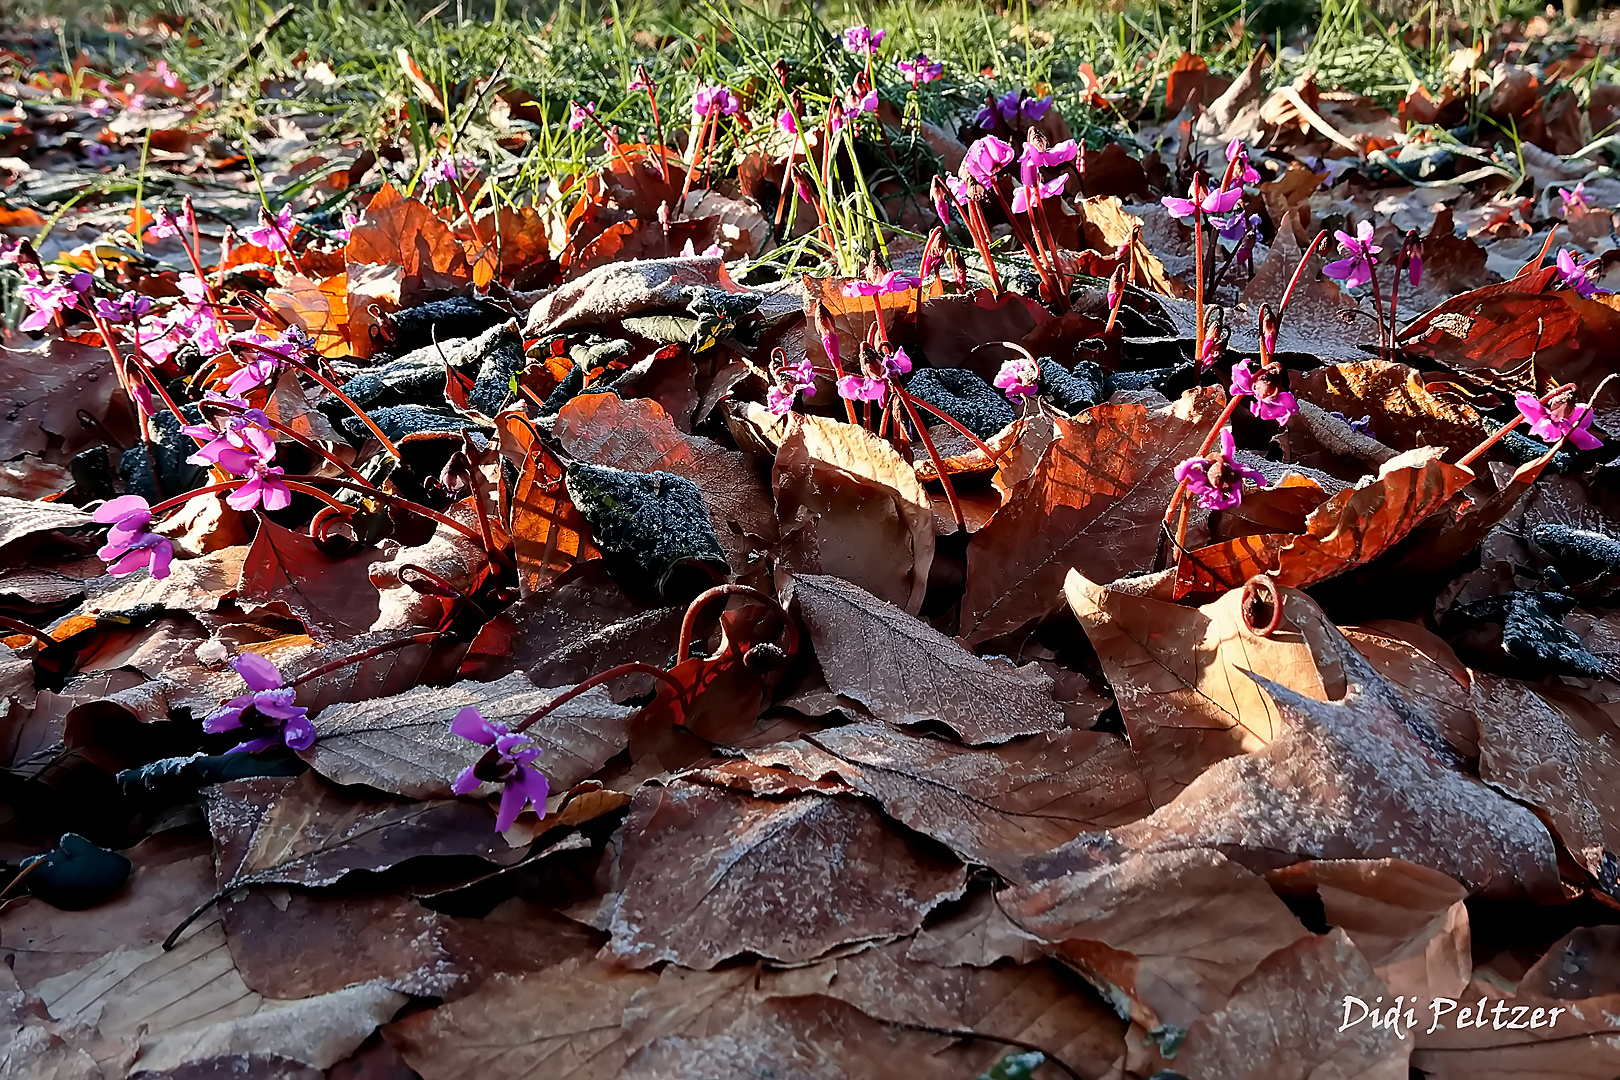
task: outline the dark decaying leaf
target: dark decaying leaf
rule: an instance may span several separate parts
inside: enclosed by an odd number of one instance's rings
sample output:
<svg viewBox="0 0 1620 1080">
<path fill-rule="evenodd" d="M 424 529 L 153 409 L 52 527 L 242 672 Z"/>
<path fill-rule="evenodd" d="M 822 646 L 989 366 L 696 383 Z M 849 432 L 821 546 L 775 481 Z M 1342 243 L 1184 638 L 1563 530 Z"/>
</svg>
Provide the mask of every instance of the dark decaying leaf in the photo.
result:
<svg viewBox="0 0 1620 1080">
<path fill-rule="evenodd" d="M 230 782 L 210 791 L 206 809 L 218 852 L 217 877 L 222 888 L 251 884 L 330 885 L 352 872 L 385 870 L 414 858 L 472 857 L 499 864 L 511 862 L 524 855 L 492 831 L 493 813 L 474 802 L 459 800 L 414 801 L 341 792 L 311 771 L 296 779 L 266 778 Z"/>
<path fill-rule="evenodd" d="M 575 462 L 570 463 L 565 472 L 569 496 L 589 525 L 596 545 L 635 583 L 651 585 L 662 593 L 679 567 L 703 568 L 722 575 L 728 570 L 725 555 L 719 543 L 701 490 L 691 479 L 668 472 L 639 473 Z"/>
<path fill-rule="evenodd" d="M 320 551 L 311 537 L 263 520 L 244 560 L 237 588 L 238 601 L 248 612 L 279 603 L 285 613 L 299 619 L 316 638 L 351 637 L 370 628 L 381 613 L 380 595 L 370 581 L 368 556 L 359 553 L 337 560 Z"/>
<path fill-rule="evenodd" d="M 831 690 L 855 699 L 881 719 L 897 725 L 942 724 L 970 744 L 997 743 L 1021 735 L 1064 727 L 1063 709 L 1050 696 L 1051 679 L 1032 663 L 1018 668 L 1004 660 L 981 659 L 925 623 L 835 576 L 801 575 L 795 578 L 795 595 Z"/>
<path fill-rule="evenodd" d="M 21 861 L 20 869 L 27 872 L 26 887 L 30 894 L 59 909 L 71 911 L 97 906 L 109 900 L 123 888 L 131 873 L 132 863 L 125 855 L 97 846 L 76 833 L 65 833 L 49 852 Z"/>
<path fill-rule="evenodd" d="M 613 953 L 624 963 L 640 969 L 665 960 L 704 970 L 733 955 L 753 954 L 779 961 L 798 962 L 813 959 L 840 945 L 911 933 L 935 905 L 963 894 L 966 870 L 927 841 L 900 833 L 861 800 L 806 794 L 787 801 L 760 799 L 676 780 L 667 787 L 647 786 L 637 794 L 617 838 L 616 894 L 609 903 L 608 922 Z"/>
</svg>

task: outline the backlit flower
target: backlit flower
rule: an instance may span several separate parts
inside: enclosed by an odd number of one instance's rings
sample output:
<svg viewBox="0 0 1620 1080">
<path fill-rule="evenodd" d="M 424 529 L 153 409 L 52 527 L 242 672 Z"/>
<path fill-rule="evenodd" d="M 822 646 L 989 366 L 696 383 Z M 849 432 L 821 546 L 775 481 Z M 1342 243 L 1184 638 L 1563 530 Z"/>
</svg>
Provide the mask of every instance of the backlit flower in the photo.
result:
<svg viewBox="0 0 1620 1080">
<path fill-rule="evenodd" d="M 694 93 L 693 110 L 698 117 L 706 117 L 717 111 L 721 115 L 733 115 L 740 109 L 740 102 L 734 93 L 726 86 L 702 86 Z"/>
<path fill-rule="evenodd" d="M 294 704 L 295 688 L 284 686 L 283 677 L 273 662 L 255 653 L 243 653 L 230 663 L 241 676 L 251 692 L 230 699 L 203 720 L 203 731 L 213 734 L 239 730 L 254 737 L 235 746 L 228 753 L 253 752 L 280 745 L 296 750 L 306 749 L 314 743 L 316 736 L 305 707 Z"/>
<path fill-rule="evenodd" d="M 260 225 L 247 231 L 248 243 L 273 251 L 285 250 L 293 228 L 291 204 L 283 206 L 273 218 L 266 209 L 261 208 L 259 216 Z"/>
<path fill-rule="evenodd" d="M 584 105 L 574 102 L 570 102 L 570 114 L 566 125 L 570 131 L 578 131 L 593 117 L 596 111 L 596 101 L 590 101 Z"/>
<path fill-rule="evenodd" d="M 50 284 L 46 285 L 25 285 L 21 290 L 24 301 L 34 311 L 17 325 L 19 330 L 30 332 L 40 330 L 51 324 L 63 310 L 73 307 L 80 295 L 67 284 Z"/>
<path fill-rule="evenodd" d="M 960 173 L 963 178 L 970 177 L 987 186 L 991 185 L 996 174 L 1014 159 L 1014 150 L 1010 144 L 993 136 L 985 136 L 973 142 L 963 160 Z"/>
<path fill-rule="evenodd" d="M 549 788 L 548 780 L 531 764 L 542 752 L 527 735 L 512 733 L 503 723 L 487 721 L 476 707 L 468 706 L 459 711 L 450 726 L 451 732 L 459 737 L 489 748 L 475 764 L 464 769 L 452 783 L 451 790 L 458 795 L 469 795 L 483 783 L 498 784 L 502 789 L 495 830 L 502 833 L 509 829 L 526 806 L 532 805 L 537 815 L 544 817 Z"/>
<path fill-rule="evenodd" d="M 1006 93 L 989 105 L 980 109 L 975 119 L 978 126 L 983 130 L 994 130 L 999 123 L 1016 132 L 1021 132 L 1029 125 L 1041 121 L 1051 108 L 1052 98 L 1031 98 L 1015 90 Z"/>
<path fill-rule="evenodd" d="M 1370 221 L 1362 221 L 1358 227 L 1356 237 L 1341 231 L 1335 231 L 1341 253 L 1347 257 L 1327 264 L 1323 269 L 1324 275 L 1343 281 L 1345 288 L 1352 288 L 1369 283 L 1372 279 L 1377 255 L 1383 249 L 1371 243 L 1375 228 Z"/>
<path fill-rule="evenodd" d="M 767 408 L 776 415 L 784 415 L 791 410 L 799 394 L 815 396 L 814 371 L 808 354 L 795 363 L 786 362 L 785 355 L 780 349 L 772 357 L 771 372 L 775 384 L 767 391 Z"/>
<path fill-rule="evenodd" d="M 1595 256 L 1582 263 L 1577 263 L 1574 256 L 1565 248 L 1559 251 L 1556 261 L 1556 275 L 1561 284 L 1575 292 L 1580 298 L 1587 299 L 1600 294 L 1606 294 L 1608 290 L 1601 289 L 1594 283 L 1591 272 L 1599 262 L 1599 257 Z"/>
<path fill-rule="evenodd" d="M 1190 220 L 1200 213 L 1206 216 L 1225 215 L 1234 209 L 1242 199 L 1243 193 L 1239 186 L 1224 190 L 1220 189 L 1205 191 L 1201 180 L 1195 177 L 1189 199 L 1170 196 L 1163 197 L 1161 203 L 1179 220 Z"/>
<path fill-rule="evenodd" d="M 1242 141 L 1235 138 L 1229 142 L 1225 152 L 1226 159 L 1235 178 L 1242 183 L 1259 183 L 1261 179 L 1260 175 L 1250 162 L 1248 149 Z"/>
<path fill-rule="evenodd" d="M 247 482 L 227 495 L 225 500 L 229 506 L 240 511 L 247 511 L 260 506 L 267 512 L 286 508 L 291 503 L 291 491 L 282 479 L 284 472 L 280 467 L 270 467 L 255 465 Z"/>
<path fill-rule="evenodd" d="M 848 52 L 869 56 L 877 51 L 886 32 L 882 30 L 873 30 L 865 25 L 857 25 L 846 28 L 841 35 L 843 46 Z"/>
<path fill-rule="evenodd" d="M 106 542 L 97 552 L 97 557 L 108 564 L 108 573 L 116 576 L 131 573 L 142 567 L 148 567 L 152 577 L 160 579 L 168 576 L 174 548 L 170 540 L 148 530 L 152 520 L 150 505 L 139 495 L 124 495 L 106 502 L 93 513 L 93 521 L 111 525 Z"/>
<path fill-rule="evenodd" d="M 1204 457 L 1186 459 L 1175 468 L 1176 480 L 1187 483 L 1187 490 L 1198 497 L 1200 505 L 1209 510 L 1227 509 L 1241 504 L 1243 479 L 1248 479 L 1263 487 L 1266 478 L 1259 471 L 1238 462 L 1235 458 L 1235 443 L 1229 428 L 1223 428 L 1219 436 L 1218 450 Z"/>
<path fill-rule="evenodd" d="M 894 270 L 889 270 L 880 274 L 875 281 L 857 280 L 846 282 L 842 289 L 843 295 L 847 297 L 867 296 L 872 297 L 914 289 L 920 285 L 921 278 L 906 275 Z"/>
<path fill-rule="evenodd" d="M 1604 444 L 1588 431 L 1594 418 L 1589 405 L 1575 405 L 1575 384 L 1567 384 L 1555 392 L 1545 404 L 1532 393 L 1520 392 L 1514 397 L 1520 414 L 1528 423 L 1530 432 L 1545 442 L 1554 443 L 1566 438 L 1581 450 L 1597 449 Z"/>
<path fill-rule="evenodd" d="M 253 472 L 256 467 L 270 464 L 274 460 L 276 448 L 266 415 L 258 409 L 248 409 L 224 419 L 220 430 L 204 425 L 186 425 L 181 430 L 189 437 L 210 440 L 186 459 L 193 464 L 216 465 L 233 474 L 243 476 Z"/>
<path fill-rule="evenodd" d="M 1275 362 L 1263 365 L 1258 371 L 1250 369 L 1250 361 L 1246 359 L 1233 366 L 1230 390 L 1233 396 L 1247 395 L 1251 397 L 1251 410 L 1256 417 L 1275 421 L 1282 427 L 1299 409 L 1295 396 L 1283 388 L 1281 367 Z"/>
<path fill-rule="evenodd" d="M 1039 371 L 1038 365 L 1027 357 L 1016 357 L 1004 362 L 994 380 L 994 385 L 1005 393 L 1011 399 L 1019 399 L 1034 395 L 1038 391 Z"/>
<path fill-rule="evenodd" d="M 1020 185 L 1014 191 L 1011 207 L 1012 213 L 1028 213 L 1033 205 L 1039 205 L 1041 201 L 1061 194 L 1068 176 L 1064 174 L 1036 187 Z"/>
<path fill-rule="evenodd" d="M 902 347 L 890 353 L 883 353 L 868 346 L 862 346 L 862 369 L 860 374 L 847 375 L 837 381 L 838 394 L 849 400 L 885 401 L 888 379 L 911 372 L 912 363 Z"/>
</svg>

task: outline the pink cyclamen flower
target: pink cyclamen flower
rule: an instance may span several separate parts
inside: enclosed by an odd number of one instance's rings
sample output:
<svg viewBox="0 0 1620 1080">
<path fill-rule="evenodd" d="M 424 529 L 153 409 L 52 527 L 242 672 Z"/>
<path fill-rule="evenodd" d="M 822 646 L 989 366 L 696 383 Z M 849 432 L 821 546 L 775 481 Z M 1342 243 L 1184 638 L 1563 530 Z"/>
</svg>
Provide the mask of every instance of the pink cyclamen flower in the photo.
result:
<svg viewBox="0 0 1620 1080">
<path fill-rule="evenodd" d="M 1010 144 L 993 136 L 984 136 L 974 142 L 965 155 L 960 172 L 961 177 L 970 177 L 987 186 L 991 185 L 996 174 L 1014 159 L 1014 150 Z"/>
<path fill-rule="evenodd" d="M 859 25 L 846 28 L 841 35 L 843 46 L 848 52 L 870 56 L 877 51 L 887 31 L 881 30 L 871 30 L 867 25 Z"/>
<path fill-rule="evenodd" d="M 255 465 L 247 482 L 227 495 L 225 500 L 229 506 L 240 511 L 247 511 L 260 506 L 267 512 L 286 508 L 291 503 L 291 491 L 283 480 L 284 470 L 279 467 Z"/>
<path fill-rule="evenodd" d="M 61 311 L 72 308 L 78 300 L 79 294 L 71 286 L 64 284 L 28 285 L 22 287 L 21 292 L 25 303 L 33 309 L 32 313 L 18 324 L 18 329 L 28 332 L 42 330 L 56 319 Z"/>
<path fill-rule="evenodd" d="M 1558 189 L 1564 212 L 1566 217 L 1573 213 L 1582 213 L 1591 211 L 1593 207 L 1586 196 L 1584 182 L 1579 182 L 1573 190 Z"/>
<path fill-rule="evenodd" d="M 1582 263 L 1577 263 L 1574 257 L 1566 248 L 1559 251 L 1556 261 L 1556 274 L 1561 284 L 1575 292 L 1580 298 L 1587 299 L 1600 294 L 1605 294 L 1609 291 L 1602 289 L 1593 282 L 1591 272 L 1600 261 L 1597 255 Z"/>
<path fill-rule="evenodd" d="M 1335 231 L 1341 251 L 1346 257 L 1326 265 L 1323 270 L 1324 275 L 1343 281 L 1345 288 L 1354 288 L 1372 281 L 1376 256 L 1382 250 L 1380 246 L 1371 243 L 1375 228 L 1370 221 L 1362 221 L 1357 228 L 1357 236 L 1352 236 L 1342 231 Z"/>
<path fill-rule="evenodd" d="M 1038 182 L 1040 167 L 1055 167 L 1073 162 L 1077 155 L 1077 145 L 1074 139 L 1070 139 L 1048 147 L 1036 141 L 1027 141 L 1020 157 L 1022 182 L 1027 185 L 1032 185 Z"/>
<path fill-rule="evenodd" d="M 799 124 L 791 109 L 783 109 L 779 115 L 777 123 L 780 130 L 789 134 L 798 134 L 800 130 Z"/>
<path fill-rule="evenodd" d="M 151 532 L 149 528 L 152 518 L 149 503 L 139 495 L 124 495 L 104 503 L 93 515 L 93 521 L 111 525 L 105 545 L 97 551 L 97 557 L 108 564 L 108 573 L 115 576 L 131 573 L 142 567 L 148 567 L 153 578 L 161 579 L 168 576 L 173 554 L 173 546 L 170 540 Z"/>
<path fill-rule="evenodd" d="M 238 476 L 248 475 L 261 466 L 269 465 L 275 458 L 276 448 L 266 415 L 258 409 L 248 409 L 224 419 L 223 427 L 219 431 L 205 425 L 186 425 L 181 429 L 186 436 L 210 440 L 187 459 L 191 464 L 216 465 Z"/>
<path fill-rule="evenodd" d="M 152 298 L 132 292 L 126 292 L 112 299 L 96 298 L 92 304 L 98 316 L 111 323 L 135 322 L 150 313 L 152 306 Z"/>
<path fill-rule="evenodd" d="M 897 66 L 914 88 L 942 78 L 944 63 L 931 60 L 926 54 L 919 52 L 913 60 L 899 60 Z"/>
<path fill-rule="evenodd" d="M 1594 418 L 1590 405 L 1574 405 L 1575 386 L 1571 384 L 1561 388 L 1545 405 L 1532 393 L 1520 392 L 1514 397 L 1520 414 L 1528 423 L 1530 432 L 1545 442 L 1554 443 L 1566 438 L 1581 450 L 1597 449 L 1604 444 L 1588 431 Z"/>
<path fill-rule="evenodd" d="M 837 392 L 846 399 L 882 402 L 886 397 L 889 379 L 912 371 L 912 363 L 902 347 L 889 354 L 881 354 L 869 348 L 863 348 L 862 373 L 847 375 L 837 381 Z"/>
<path fill-rule="evenodd" d="M 1241 201 L 1243 194 L 1241 187 L 1234 187 L 1224 190 L 1217 189 L 1205 192 L 1200 196 L 1202 183 L 1195 179 L 1190 198 L 1167 196 L 1160 200 L 1177 220 L 1192 220 L 1199 212 L 1206 216 L 1224 215 L 1232 211 Z"/>
<path fill-rule="evenodd" d="M 1263 487 L 1266 479 L 1259 471 L 1238 462 L 1235 458 L 1235 443 L 1229 428 L 1222 428 L 1219 440 L 1219 450 L 1205 457 L 1186 459 L 1175 468 L 1176 480 L 1187 483 L 1187 490 L 1198 497 L 1200 505 L 1209 510 L 1227 509 L 1239 505 L 1242 500 L 1242 482 L 1246 478 Z"/>
<path fill-rule="evenodd" d="M 273 251 L 286 250 L 287 240 L 291 235 L 293 227 L 291 205 L 283 206 L 272 219 L 267 209 L 260 210 L 260 224 L 247 232 L 248 243 Z"/>
<path fill-rule="evenodd" d="M 1031 396 L 1038 392 L 1039 371 L 1038 364 L 1026 357 L 1016 357 L 1007 361 L 1003 364 L 994 380 L 994 385 L 1001 390 L 1011 399 L 1019 399 Z"/>
<path fill-rule="evenodd" d="M 638 67 L 636 73 L 627 85 L 627 91 L 633 93 L 647 92 L 655 89 L 657 84 L 650 79 L 644 68 Z"/>
<path fill-rule="evenodd" d="M 767 408 L 775 415 L 784 415 L 789 412 L 800 393 L 808 397 L 815 395 L 813 366 L 807 354 L 795 363 L 773 362 L 772 373 L 775 383 L 767 393 Z"/>
<path fill-rule="evenodd" d="M 450 726 L 451 733 L 488 749 L 475 764 L 464 769 L 452 783 L 451 790 L 458 795 L 469 795 L 483 783 L 500 784 L 502 790 L 495 830 L 502 833 L 509 829 L 526 806 L 532 805 L 537 815 L 544 818 L 549 786 L 546 777 L 531 765 L 542 752 L 527 735 L 511 732 L 505 724 L 488 721 L 476 707 L 468 706 L 459 711 Z"/>
<path fill-rule="evenodd" d="M 1249 359 L 1233 365 L 1230 391 L 1233 396 L 1246 395 L 1251 397 L 1251 410 L 1256 417 L 1275 421 L 1281 426 L 1285 426 L 1293 415 L 1299 411 L 1295 396 L 1282 388 L 1280 365 L 1273 363 L 1262 366 L 1258 371 L 1251 370 Z"/>
<path fill-rule="evenodd" d="M 1240 139 L 1235 138 L 1229 142 L 1225 152 L 1226 159 L 1229 165 L 1234 165 L 1233 171 L 1239 182 L 1252 184 L 1261 182 L 1260 175 L 1250 162 L 1248 148 Z"/>
<path fill-rule="evenodd" d="M 921 283 L 921 278 L 906 275 L 894 270 L 889 270 L 880 275 L 876 281 L 853 280 L 845 284 L 842 288 L 843 295 L 851 298 L 859 296 L 873 297 L 886 294 L 906 291 L 918 287 Z"/>
<path fill-rule="evenodd" d="M 997 127 L 998 121 L 1015 132 L 1021 132 L 1026 127 L 1043 119 L 1052 106 L 1052 98 L 1033 98 L 1025 96 L 1018 90 L 1008 92 L 995 100 L 994 105 L 982 107 L 975 118 L 978 127 L 983 130 L 991 130 Z"/>
<path fill-rule="evenodd" d="M 242 653 L 230 663 L 244 681 L 251 692 L 230 699 L 203 720 L 203 731 L 212 734 L 240 730 L 255 737 L 234 746 L 228 753 L 261 751 L 280 744 L 295 750 L 305 750 L 315 742 L 316 734 L 305 707 L 294 704 L 296 688 L 285 686 L 283 676 L 273 661 L 254 653 Z"/>
<path fill-rule="evenodd" d="M 702 86 L 695 92 L 693 100 L 693 112 L 700 117 L 706 117 L 717 110 L 720 115 L 733 115 L 740 109 L 740 101 L 730 89 L 724 86 Z"/>
<path fill-rule="evenodd" d="M 160 59 L 154 71 L 155 76 L 166 89 L 172 92 L 178 91 L 183 85 L 179 77 L 170 69 L 165 61 Z"/>
<path fill-rule="evenodd" d="M 679 258 L 697 258 L 724 257 L 724 252 L 717 243 L 713 243 L 702 252 L 697 252 L 692 239 L 687 239 L 680 253 Z"/>
<path fill-rule="evenodd" d="M 596 113 L 596 101 L 591 101 L 582 106 L 576 102 L 570 102 L 570 115 L 566 125 L 570 131 L 579 131 Z"/>
<path fill-rule="evenodd" d="M 1014 191 L 1011 207 L 1012 213 L 1028 213 L 1033 205 L 1038 205 L 1046 199 L 1062 194 L 1068 174 L 1064 174 L 1036 187 L 1021 184 Z"/>
<path fill-rule="evenodd" d="M 849 113 L 876 112 L 879 107 L 879 98 L 876 89 L 869 89 L 863 95 L 853 88 L 846 94 L 845 105 Z"/>
</svg>

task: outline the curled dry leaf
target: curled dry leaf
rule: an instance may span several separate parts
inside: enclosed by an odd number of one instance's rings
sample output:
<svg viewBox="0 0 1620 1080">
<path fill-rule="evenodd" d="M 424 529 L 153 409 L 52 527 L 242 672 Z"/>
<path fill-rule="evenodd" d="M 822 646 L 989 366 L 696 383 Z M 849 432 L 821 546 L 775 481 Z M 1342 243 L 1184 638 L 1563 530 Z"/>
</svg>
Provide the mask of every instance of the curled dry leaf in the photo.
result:
<svg viewBox="0 0 1620 1080">
<path fill-rule="evenodd" d="M 514 726 L 568 688 L 539 689 L 520 671 L 491 683 L 464 681 L 450 687 L 423 687 L 396 696 L 375 698 L 327 708 L 313 718 L 318 741 L 301 754 L 319 774 L 340 785 L 364 784 L 381 791 L 418 799 L 451 798 L 450 785 L 462 769 L 475 765 L 485 748 L 450 733 L 449 723 L 463 707 L 478 707 L 487 720 Z M 563 704 L 525 731 L 544 752 L 534 764 L 560 792 L 587 778 L 627 745 L 630 708 L 615 706 L 600 687 Z"/>
<path fill-rule="evenodd" d="M 1175 405 L 1152 411 L 1137 404 L 1103 404 L 1072 419 L 1054 417 L 1058 433 L 1029 480 L 1018 486 L 988 525 L 974 536 L 968 547 L 966 591 L 962 603 L 962 634 L 970 644 L 1014 631 L 1060 608 L 1063 577 L 1072 566 L 1094 580 L 1107 581 L 1151 566 L 1159 539 L 1161 518 L 1177 485 L 1174 466 L 1194 455 L 1221 406 L 1219 390 L 1185 394 Z"/>
<path fill-rule="evenodd" d="M 1329 624 L 1321 611 L 1301 594 L 1281 589 L 1282 610 L 1277 630 L 1262 637 L 1245 620 L 1242 590 L 1233 590 L 1198 610 L 1102 587 L 1072 570 L 1063 588 L 1069 604 L 1090 638 L 1114 693 L 1133 748 L 1146 759 L 1165 762 L 1149 776 L 1154 805 L 1162 805 L 1214 761 L 1263 747 L 1277 736 L 1284 721 L 1277 703 L 1239 669 L 1261 674 L 1304 695 L 1323 700 L 1343 695 L 1343 673 L 1329 644 Z"/>
<path fill-rule="evenodd" d="M 1468 985 L 1472 964 L 1465 890 L 1456 880 L 1437 871 L 1395 859 L 1376 860 L 1331 860 L 1300 863 L 1267 873 L 1266 878 L 1281 896 L 1313 895 L 1321 902 L 1326 923 L 1345 932 L 1391 994 L 1425 1002 L 1436 997 L 1455 997 Z"/>
<path fill-rule="evenodd" d="M 677 780 L 665 788 L 645 786 L 637 794 L 617 838 L 617 896 L 611 900 L 609 920 L 613 952 L 624 963 L 640 969 L 665 960 L 704 970 L 733 955 L 751 953 L 784 963 L 811 960 L 840 945 L 911 933 L 935 905 L 963 894 L 966 870 L 927 842 L 897 832 L 863 801 L 807 794 L 785 801 L 761 799 Z"/>
<path fill-rule="evenodd" d="M 1471 471 L 1439 460 L 1437 450 L 1422 448 L 1393 457 L 1381 466 L 1377 478 L 1338 493 L 1309 513 L 1304 535 L 1272 534 L 1248 536 L 1184 553 L 1178 569 L 1176 592 L 1177 598 L 1235 588 L 1255 574 L 1266 573 L 1279 584 L 1301 589 L 1365 564 L 1384 554 L 1475 478 Z"/>
<path fill-rule="evenodd" d="M 1274 700 L 1283 724 L 1267 747 L 1216 763 L 1185 788 L 1174 801 L 1146 819 L 1110 832 L 1110 842 L 1135 851 L 1177 850 L 1193 845 L 1214 848 L 1260 872 L 1308 858 L 1401 858 L 1451 875 L 1477 895 L 1547 901 L 1562 895 L 1551 836 L 1534 814 L 1459 770 L 1460 759 L 1425 718 L 1336 631 L 1328 631 L 1348 688 L 1342 699 L 1321 702 L 1257 675 L 1251 675 Z M 1068 858 L 1083 858 L 1087 837 L 1071 843 Z"/>
<path fill-rule="evenodd" d="M 928 625 L 839 577 L 802 574 L 795 578 L 795 596 L 830 689 L 857 701 L 879 718 L 896 725 L 942 724 L 971 744 L 998 743 L 1019 735 L 1063 728 L 1063 711 L 1050 694 L 1052 680 L 1033 663 L 1017 668 L 1006 660 L 980 658 Z"/>
<path fill-rule="evenodd" d="M 811 553 L 800 553 L 790 561 L 790 570 L 833 574 L 913 614 L 920 610 L 934 557 L 935 525 L 930 499 L 913 469 L 889 443 L 860 427 L 827 418 L 793 414 L 776 456 L 772 477 L 778 518 L 784 535 L 802 527 L 812 546 Z"/>
<path fill-rule="evenodd" d="M 1429 390 L 1420 374 L 1409 366 L 1382 360 L 1328 366 L 1293 378 L 1290 388 L 1298 398 L 1353 419 L 1368 416 L 1380 442 L 1403 452 L 1427 445 L 1444 449 L 1457 458 L 1491 434 L 1485 421 L 1473 407 L 1454 397 L 1443 397 Z"/>
</svg>

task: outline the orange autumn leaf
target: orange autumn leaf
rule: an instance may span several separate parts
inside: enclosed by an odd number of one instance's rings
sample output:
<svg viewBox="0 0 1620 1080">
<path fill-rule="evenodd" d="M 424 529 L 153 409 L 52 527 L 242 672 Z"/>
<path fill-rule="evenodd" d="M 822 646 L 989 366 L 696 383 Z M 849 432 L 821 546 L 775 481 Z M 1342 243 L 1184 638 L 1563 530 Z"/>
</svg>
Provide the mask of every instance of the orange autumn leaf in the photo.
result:
<svg viewBox="0 0 1620 1080">
<path fill-rule="evenodd" d="M 314 341 L 317 351 L 328 357 L 347 357 L 353 353 L 349 340 L 349 303 L 347 273 L 341 273 L 318 283 L 302 276 L 293 276 L 284 287 L 267 291 L 265 299 L 272 309 L 303 329 Z"/>
<path fill-rule="evenodd" d="M 511 502 L 511 531 L 518 568 L 519 583 L 525 595 L 532 593 L 575 565 L 600 558 L 601 554 L 592 541 L 589 527 L 569 496 L 563 478 L 563 471 L 553 457 L 537 447 L 525 464 Z"/>
<path fill-rule="evenodd" d="M 399 267 L 407 277 L 451 279 L 452 283 L 465 282 L 472 277 L 466 254 L 455 236 L 427 205 L 415 199 L 406 199 L 390 184 L 385 184 L 367 206 L 361 222 L 352 228 L 344 256 L 350 264 L 376 264 Z"/>
<path fill-rule="evenodd" d="M 1256 573 L 1270 573 L 1278 583 L 1301 589 L 1372 561 L 1395 545 L 1474 478 L 1472 471 L 1440 461 L 1430 449 L 1407 452 L 1387 461 L 1376 480 L 1362 487 L 1346 489 L 1322 504 L 1307 517 L 1305 534 L 1270 533 L 1243 537 L 1191 551 L 1183 556 L 1176 583 L 1176 597 L 1217 593 L 1238 586 Z"/>
</svg>

